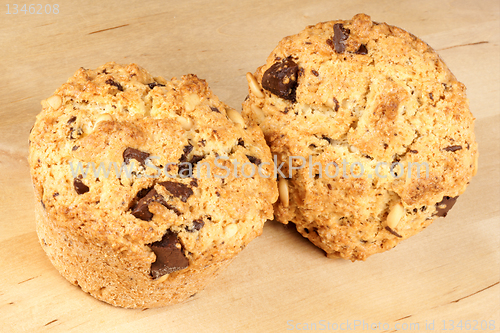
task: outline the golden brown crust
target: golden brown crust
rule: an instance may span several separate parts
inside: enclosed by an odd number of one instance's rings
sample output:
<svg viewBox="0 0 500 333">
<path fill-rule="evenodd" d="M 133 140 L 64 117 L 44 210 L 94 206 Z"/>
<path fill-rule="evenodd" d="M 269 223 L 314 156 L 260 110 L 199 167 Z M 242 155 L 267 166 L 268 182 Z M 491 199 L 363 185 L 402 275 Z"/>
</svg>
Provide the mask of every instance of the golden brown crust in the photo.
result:
<svg viewBox="0 0 500 333">
<path fill-rule="evenodd" d="M 458 82 L 439 57 L 426 43 L 400 28 L 374 22 L 367 15 L 357 14 L 352 20 L 324 22 L 307 28 L 298 34 L 284 38 L 270 55 L 265 65 L 257 69 L 254 76 L 262 94 L 250 89 L 248 98 L 243 104 L 243 116 L 257 122 L 261 127 L 273 154 L 278 155 L 278 161 L 286 163 L 282 170 L 288 171 L 288 156 L 301 156 L 307 161 L 302 169 L 293 171 L 293 177 L 288 180 L 290 202 L 287 208 L 278 201 L 275 205 L 275 218 L 283 223 L 294 222 L 301 233 L 330 255 L 355 260 L 392 248 L 402 240 L 414 235 L 430 224 L 437 214 L 436 204 L 446 196 L 455 197 L 462 194 L 477 168 L 477 149 L 473 129 L 473 117 L 469 110 L 464 85 Z M 297 80 L 294 100 L 269 87 L 269 78 L 277 63 L 290 63 L 290 58 L 297 66 Z M 387 228 L 387 215 L 398 202 L 404 207 L 404 214 L 394 228 Z M 339 175 L 331 178 L 324 175 L 324 167 L 333 161 L 338 165 Z M 391 164 L 400 162 L 405 168 L 405 173 L 392 178 L 389 173 Z M 319 167 L 309 168 L 309 158 L 323 167 L 323 177 L 319 177 Z M 360 168 L 356 162 L 364 165 L 363 175 L 359 178 Z M 429 174 L 426 178 L 424 162 L 428 164 Z M 419 179 L 416 162 L 422 165 Z M 408 176 L 409 167 L 413 164 L 412 177 Z M 378 177 L 375 172 L 378 163 L 378 173 L 387 178 Z M 348 169 L 342 173 L 343 160 Z"/>
<path fill-rule="evenodd" d="M 43 108 L 30 135 L 30 166 L 37 204 L 37 229 L 41 242 L 49 257 L 61 274 L 98 299 L 123 307 L 155 307 L 179 302 L 202 289 L 219 268 L 224 266 L 255 237 L 261 234 L 264 222 L 274 214 L 272 204 L 277 198 L 277 187 L 272 175 L 270 151 L 258 126 L 249 120 L 242 125 L 234 123 L 227 114 L 232 110 L 212 93 L 205 82 L 192 75 L 169 81 L 153 77 L 135 64 L 125 66 L 109 63 L 95 70 L 81 69 L 50 98 L 42 102 Z M 151 265 L 158 258 L 149 246 L 161 240 L 167 232 L 177 235 L 180 250 L 188 261 L 188 267 L 154 279 L 151 275 Z M 234 162 L 252 164 L 250 160 L 269 163 L 261 170 L 271 178 L 260 177 L 258 173 L 248 179 L 232 172 L 223 179 L 214 176 L 227 174 L 216 162 L 222 155 L 229 159 L 217 162 L 233 170 Z M 148 210 L 140 209 L 139 203 L 150 191 L 156 200 L 146 202 Z M 187 174 L 180 163 L 190 163 L 193 168 L 191 177 L 180 177 Z M 95 172 L 101 162 L 109 174 Z M 121 168 L 132 166 L 131 173 Z M 147 163 L 142 158 L 151 157 Z M 207 176 L 209 166 L 212 173 Z"/>
</svg>

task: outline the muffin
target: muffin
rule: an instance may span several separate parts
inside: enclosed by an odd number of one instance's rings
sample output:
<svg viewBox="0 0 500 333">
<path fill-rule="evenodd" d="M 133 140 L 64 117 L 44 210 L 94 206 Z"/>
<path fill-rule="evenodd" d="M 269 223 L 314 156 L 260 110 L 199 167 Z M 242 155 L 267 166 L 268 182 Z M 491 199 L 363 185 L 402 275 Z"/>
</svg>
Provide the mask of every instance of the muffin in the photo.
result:
<svg viewBox="0 0 500 333">
<path fill-rule="evenodd" d="M 180 302 L 197 293 L 253 239 L 261 233 L 265 221 L 273 216 L 273 204 L 278 198 L 276 181 L 273 177 L 270 151 L 258 126 L 251 121 L 244 121 L 239 113 L 222 102 L 212 92 L 204 81 L 191 74 L 169 81 L 152 75 L 135 64 L 123 66 L 111 62 L 95 70 L 80 69 L 50 97 L 42 102 L 43 107 L 30 134 L 29 161 L 36 202 L 36 228 L 42 246 L 52 263 L 65 278 L 96 298 L 116 306 L 131 308 L 151 308 Z"/>
<path fill-rule="evenodd" d="M 243 105 L 243 117 L 260 125 L 277 163 L 280 199 L 274 206 L 276 220 L 284 224 L 293 223 L 301 234 L 327 253 L 327 257 L 340 257 L 352 260 L 364 260 L 370 255 L 388 250 L 427 227 L 438 217 L 444 217 L 476 173 L 478 152 L 473 129 L 474 119 L 469 109 L 464 85 L 458 81 L 431 47 L 413 35 L 397 27 L 374 22 L 367 15 L 359 14 L 350 19 L 325 22 L 310 26 L 298 34 L 284 38 L 254 74 L 248 73 L 249 94 Z"/>
</svg>

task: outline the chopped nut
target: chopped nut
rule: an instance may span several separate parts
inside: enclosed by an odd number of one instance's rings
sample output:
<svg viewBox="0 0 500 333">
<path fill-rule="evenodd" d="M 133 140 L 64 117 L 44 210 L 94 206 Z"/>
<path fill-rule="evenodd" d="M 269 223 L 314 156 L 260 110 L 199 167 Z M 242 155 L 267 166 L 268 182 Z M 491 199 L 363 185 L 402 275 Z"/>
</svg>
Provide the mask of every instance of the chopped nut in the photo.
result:
<svg viewBox="0 0 500 333">
<path fill-rule="evenodd" d="M 398 203 L 391 207 L 390 211 L 387 217 L 387 226 L 392 229 L 394 230 L 397 226 L 404 215 L 405 211 L 405 210 L 401 203 Z"/>
<path fill-rule="evenodd" d="M 281 178 L 278 183 L 279 196 L 281 204 L 285 207 L 288 207 L 289 205 L 289 192 L 288 183 L 287 179 Z"/>
<path fill-rule="evenodd" d="M 226 238 L 230 238 L 234 236 L 237 232 L 238 230 L 238 226 L 237 228 L 236 224 L 230 224 L 224 227 L 224 233 Z"/>
<path fill-rule="evenodd" d="M 58 95 L 53 95 L 46 100 L 49 105 L 52 109 L 57 110 L 62 104 L 62 98 Z"/>
<path fill-rule="evenodd" d="M 227 109 L 227 115 L 233 122 L 237 124 L 242 124 L 240 125 L 245 126 L 245 123 L 240 113 L 233 109 Z"/>
<path fill-rule="evenodd" d="M 93 128 L 95 130 L 99 123 L 106 121 L 113 121 L 113 117 L 110 114 L 106 113 L 102 113 L 104 114 L 100 114 L 97 118 Z"/>
<path fill-rule="evenodd" d="M 177 118 L 183 129 L 187 131 L 190 130 L 193 126 L 194 124 L 192 120 L 193 119 L 187 118 L 181 116 Z"/>
<path fill-rule="evenodd" d="M 261 89 L 259 84 L 256 79 L 252 74 L 248 72 L 246 75 L 247 80 L 251 91 L 256 97 L 260 98 L 264 98 L 265 96 Z"/>
</svg>

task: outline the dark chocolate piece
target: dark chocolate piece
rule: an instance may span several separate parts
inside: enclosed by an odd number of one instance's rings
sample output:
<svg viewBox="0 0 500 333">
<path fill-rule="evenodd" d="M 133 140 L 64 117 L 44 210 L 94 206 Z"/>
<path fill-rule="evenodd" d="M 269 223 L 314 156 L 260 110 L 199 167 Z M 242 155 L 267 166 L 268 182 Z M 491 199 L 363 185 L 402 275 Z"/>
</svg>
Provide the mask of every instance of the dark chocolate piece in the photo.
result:
<svg viewBox="0 0 500 333">
<path fill-rule="evenodd" d="M 155 82 L 152 82 L 152 83 L 147 84 L 150 89 L 152 89 L 157 86 L 163 87 L 166 85 Z"/>
<path fill-rule="evenodd" d="M 120 91 L 124 91 L 124 90 L 120 83 L 116 82 L 112 79 L 109 79 L 105 81 L 106 84 L 114 86 Z"/>
<path fill-rule="evenodd" d="M 338 111 L 338 110 L 340 106 L 340 105 L 337 99 L 336 99 L 334 96 L 333 101 L 335 104 L 334 111 Z"/>
<path fill-rule="evenodd" d="M 289 57 L 280 62 L 277 62 L 267 69 L 264 73 L 262 79 L 262 87 L 274 94 L 286 100 L 290 100 L 295 102 L 296 96 L 297 81 L 298 75 L 298 65 Z"/>
<path fill-rule="evenodd" d="M 154 202 L 158 202 L 163 205 L 168 206 L 165 200 L 155 189 L 151 189 L 145 196 L 141 198 L 133 208 L 131 214 L 140 219 L 146 221 L 150 221 L 154 215 L 150 212 L 148 207 L 150 203 Z M 137 197 L 143 195 L 142 189 L 138 194 Z"/>
<path fill-rule="evenodd" d="M 263 162 L 259 159 L 253 156 L 247 155 L 246 156 L 249 160 L 252 163 L 258 166 Z"/>
<path fill-rule="evenodd" d="M 450 146 L 443 148 L 443 150 L 452 152 L 463 149 L 461 145 L 452 145 L 454 146 Z"/>
<path fill-rule="evenodd" d="M 414 150 L 410 149 L 409 152 L 416 154 L 418 153 L 418 150 Z"/>
<path fill-rule="evenodd" d="M 324 135 L 323 135 L 321 139 L 326 140 L 330 145 L 332 141 L 332 139 Z"/>
<path fill-rule="evenodd" d="M 329 45 L 334 49 L 336 53 L 343 53 L 345 50 L 345 45 L 344 43 L 347 39 L 350 33 L 350 29 L 345 29 L 341 23 L 336 23 L 338 24 L 334 24 L 334 34 L 332 38 L 327 40 L 328 45 Z"/>
<path fill-rule="evenodd" d="M 444 196 L 443 198 L 440 202 L 436 204 L 436 211 L 435 215 L 439 217 L 446 217 L 448 212 L 449 212 L 456 202 L 456 201 L 458 197 L 459 196 L 455 197 Z"/>
<path fill-rule="evenodd" d="M 187 162 L 187 157 L 192 150 L 193 150 L 193 146 L 191 144 L 187 144 L 189 145 L 184 146 L 183 150 L 183 154 L 181 156 L 179 160 L 181 162 Z"/>
<path fill-rule="evenodd" d="M 245 143 L 243 139 L 241 138 L 239 138 L 238 141 L 237 145 L 238 144 L 240 146 L 245 147 Z"/>
<path fill-rule="evenodd" d="M 219 109 L 216 107 L 214 107 L 210 106 L 210 109 L 214 112 L 220 113 Z"/>
<path fill-rule="evenodd" d="M 200 161 L 204 159 L 204 156 L 202 156 L 194 155 L 189 162 L 193 167 L 194 169 L 194 165 L 198 163 Z"/>
<path fill-rule="evenodd" d="M 73 184 L 76 192 L 80 195 L 85 193 L 88 192 L 89 192 L 89 187 L 84 184 L 81 179 L 77 178 L 74 178 Z"/>
<path fill-rule="evenodd" d="M 166 182 L 159 182 L 158 184 L 162 186 L 175 197 L 178 197 L 182 202 L 186 202 L 187 200 L 193 193 L 192 189 L 188 186 L 184 184 L 168 181 L 164 181 Z"/>
<path fill-rule="evenodd" d="M 193 232 L 198 231 L 203 227 L 205 223 L 202 218 L 198 219 L 193 221 L 193 225 L 189 227 L 186 227 L 186 231 L 189 232 Z"/>
<path fill-rule="evenodd" d="M 125 164 L 129 164 L 130 159 L 134 159 L 138 161 L 140 164 L 144 166 L 146 160 L 150 155 L 149 153 L 143 152 L 139 150 L 132 148 L 128 148 L 127 147 L 123 153 L 123 157 Z"/>
<path fill-rule="evenodd" d="M 363 44 L 362 43 L 356 52 L 356 54 L 365 55 L 369 52 L 368 51 L 366 45 Z"/>
<path fill-rule="evenodd" d="M 70 124 L 74 122 L 77 118 L 76 116 L 72 116 L 67 122 L 67 124 Z"/>
<path fill-rule="evenodd" d="M 402 236 L 400 235 L 395 231 L 388 226 L 387 226 L 384 228 L 392 234 L 400 238 L 402 238 Z"/>
<path fill-rule="evenodd" d="M 160 241 L 153 243 L 149 245 L 151 249 L 156 255 L 156 261 L 151 266 L 151 276 L 156 279 L 162 276 L 185 268 L 189 266 L 189 262 L 183 253 L 183 249 L 177 237 L 177 234 L 168 230 Z"/>
<path fill-rule="evenodd" d="M 319 73 L 315 70 L 313 70 L 315 69 L 311 70 L 311 73 L 317 77 L 319 77 Z"/>
</svg>

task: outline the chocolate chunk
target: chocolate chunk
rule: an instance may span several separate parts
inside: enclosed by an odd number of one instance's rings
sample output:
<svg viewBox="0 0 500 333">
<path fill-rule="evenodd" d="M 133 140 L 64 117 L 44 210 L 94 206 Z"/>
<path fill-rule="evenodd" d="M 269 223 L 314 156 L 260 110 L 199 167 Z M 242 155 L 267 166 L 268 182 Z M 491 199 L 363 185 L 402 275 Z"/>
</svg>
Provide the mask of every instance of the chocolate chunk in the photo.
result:
<svg viewBox="0 0 500 333">
<path fill-rule="evenodd" d="M 214 107 L 210 106 L 210 109 L 214 112 L 220 113 L 219 109 L 216 107 Z"/>
<path fill-rule="evenodd" d="M 400 235 L 395 231 L 388 226 L 387 226 L 384 228 L 392 234 L 400 238 L 402 238 L 402 236 Z"/>
<path fill-rule="evenodd" d="M 243 139 L 241 138 L 239 138 L 238 141 L 237 145 L 238 144 L 240 146 L 245 147 L 245 143 Z"/>
<path fill-rule="evenodd" d="M 74 122 L 77 118 L 76 116 L 72 116 L 67 122 L 67 124 L 70 124 Z"/>
<path fill-rule="evenodd" d="M 192 179 L 189 185 L 193 187 L 198 187 L 198 182 L 196 178 L 192 178 Z"/>
<path fill-rule="evenodd" d="M 187 162 L 182 162 L 178 167 L 178 174 L 183 178 L 191 177 L 192 175 L 192 166 L 191 164 L 191 169 L 189 168 L 190 164 Z"/>
<path fill-rule="evenodd" d="M 409 152 L 416 154 L 418 153 L 418 150 L 414 150 L 410 149 Z"/>
<path fill-rule="evenodd" d="M 77 178 L 74 178 L 73 184 L 76 192 L 80 195 L 85 193 L 88 192 L 89 192 L 89 187 L 84 184 L 81 179 Z"/>
<path fill-rule="evenodd" d="M 321 139 L 326 140 L 330 145 L 332 141 L 332 139 L 324 135 L 323 135 Z"/>
<path fill-rule="evenodd" d="M 265 71 L 262 78 L 262 87 L 274 94 L 286 100 L 290 100 L 295 102 L 296 97 L 296 93 L 298 73 L 298 65 L 289 57 L 280 62 L 277 62 Z"/>
<path fill-rule="evenodd" d="M 149 210 L 148 206 L 153 202 L 158 202 L 163 205 L 167 207 L 167 204 L 163 197 L 154 189 L 152 189 L 143 197 L 142 197 L 132 209 L 131 214 L 140 219 L 145 221 L 149 221 L 152 219 L 153 215 Z M 138 197 L 144 193 L 139 192 Z"/>
<path fill-rule="evenodd" d="M 254 157 L 255 156 L 246 155 L 246 156 L 249 160 L 252 163 L 258 166 L 263 162 L 258 158 Z"/>
<path fill-rule="evenodd" d="M 76 145 L 72 147 L 72 151 L 76 151 L 79 147 L 80 146 Z"/>
<path fill-rule="evenodd" d="M 181 156 L 179 160 L 181 162 L 187 162 L 187 157 L 192 150 L 193 150 L 193 146 L 190 144 L 185 146 L 184 146 L 183 150 L 183 154 Z"/>
<path fill-rule="evenodd" d="M 167 231 L 160 241 L 153 243 L 149 245 L 151 249 L 156 255 L 156 261 L 151 266 L 151 276 L 155 279 L 167 274 L 183 269 L 189 266 L 189 262 L 183 253 L 183 249 L 177 237 L 177 234 L 170 231 Z"/>
<path fill-rule="evenodd" d="M 194 168 L 194 166 L 195 164 L 204 159 L 204 156 L 202 156 L 194 155 L 189 162 L 190 163 L 191 163 Z"/>
<path fill-rule="evenodd" d="M 162 186 L 175 197 L 178 197 L 182 202 L 186 202 L 188 198 L 192 195 L 193 195 L 193 190 L 188 186 L 184 184 L 168 181 L 164 181 L 166 182 L 159 182 L 158 184 Z"/>
<path fill-rule="evenodd" d="M 189 166 L 190 167 L 191 165 L 191 172 L 194 167 L 195 164 L 204 159 L 204 156 L 195 155 L 190 158 L 192 159 L 188 161 L 188 156 L 193 149 L 193 145 L 189 144 L 183 147 L 183 153 L 179 160 L 180 164 L 178 170 L 178 174 L 182 176 L 183 176 L 183 178 L 192 176 L 190 174 Z"/>
<path fill-rule="evenodd" d="M 120 91 L 124 91 L 124 90 L 120 83 L 116 82 L 112 79 L 109 79 L 105 81 L 106 84 L 114 86 Z"/>
<path fill-rule="evenodd" d="M 82 128 L 80 128 L 74 129 L 72 126 L 70 129 L 69 139 L 76 139 L 80 137 L 83 133 L 83 132 Z"/>
<path fill-rule="evenodd" d="M 350 29 L 345 29 L 341 23 L 336 23 L 338 24 L 334 24 L 334 35 L 331 39 L 327 40 L 327 44 L 331 46 L 335 51 L 337 53 L 343 53 L 345 50 L 345 45 L 344 43 L 347 39 L 350 33 Z"/>
<path fill-rule="evenodd" d="M 199 231 L 204 225 L 205 223 L 201 217 L 200 219 L 194 220 L 192 226 L 186 227 L 186 231 L 191 232 Z"/>
<path fill-rule="evenodd" d="M 333 101 L 335 104 L 334 111 L 338 111 L 340 105 L 337 99 L 336 99 L 334 96 Z"/>
<path fill-rule="evenodd" d="M 452 145 L 454 146 L 450 146 L 443 148 L 443 150 L 452 152 L 463 149 L 461 145 Z"/>
<path fill-rule="evenodd" d="M 128 148 L 127 147 L 123 153 L 123 157 L 125 164 L 129 164 L 130 159 L 134 159 L 138 161 L 140 164 L 144 166 L 146 160 L 150 155 L 149 153 L 143 152 L 139 150 L 132 148 Z"/>
<path fill-rule="evenodd" d="M 366 45 L 362 44 L 361 44 L 357 51 L 354 53 L 362 55 L 366 55 L 368 52 Z"/>
<path fill-rule="evenodd" d="M 444 196 L 442 201 L 436 204 L 436 213 L 435 215 L 439 217 L 446 217 L 447 214 L 455 204 L 458 197 L 459 196 L 455 197 Z"/>
<path fill-rule="evenodd" d="M 428 94 L 429 98 L 433 101 L 434 101 L 433 93 L 432 92 Z"/>
<path fill-rule="evenodd" d="M 319 73 L 315 70 L 313 70 L 315 69 L 311 70 L 311 73 L 317 77 L 319 77 Z"/>
<path fill-rule="evenodd" d="M 157 86 L 163 87 L 166 85 L 162 84 L 155 82 L 154 82 L 152 83 L 147 84 L 150 89 L 152 89 Z"/>
</svg>

